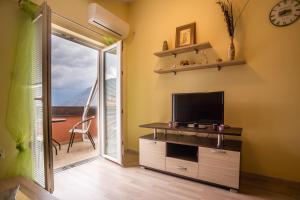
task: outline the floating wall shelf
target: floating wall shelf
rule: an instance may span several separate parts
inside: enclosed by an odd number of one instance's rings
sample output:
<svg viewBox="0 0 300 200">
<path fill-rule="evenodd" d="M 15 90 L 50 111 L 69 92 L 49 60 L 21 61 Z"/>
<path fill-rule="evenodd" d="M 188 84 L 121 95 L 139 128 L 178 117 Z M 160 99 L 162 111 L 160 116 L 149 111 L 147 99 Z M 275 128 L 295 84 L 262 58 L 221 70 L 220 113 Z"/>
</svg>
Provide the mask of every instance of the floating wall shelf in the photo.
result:
<svg viewBox="0 0 300 200">
<path fill-rule="evenodd" d="M 211 44 L 209 42 L 205 42 L 207 43 L 204 43 L 192 45 L 187 46 L 173 49 L 172 50 L 168 50 L 154 53 L 154 55 L 158 56 L 159 57 L 172 56 L 172 55 L 176 57 L 177 55 L 178 54 L 190 52 L 195 51 L 197 54 L 199 50 L 205 49 L 212 48 Z"/>
<path fill-rule="evenodd" d="M 200 69 L 214 68 L 218 68 L 219 71 L 222 67 L 234 66 L 237 65 L 241 65 L 246 64 L 246 61 L 244 60 L 234 60 L 232 61 L 227 61 L 215 63 L 203 64 L 196 64 L 183 66 L 175 67 L 171 67 L 159 69 L 154 71 L 155 72 L 160 74 L 169 73 L 175 73 L 182 71 L 188 71 Z"/>
</svg>

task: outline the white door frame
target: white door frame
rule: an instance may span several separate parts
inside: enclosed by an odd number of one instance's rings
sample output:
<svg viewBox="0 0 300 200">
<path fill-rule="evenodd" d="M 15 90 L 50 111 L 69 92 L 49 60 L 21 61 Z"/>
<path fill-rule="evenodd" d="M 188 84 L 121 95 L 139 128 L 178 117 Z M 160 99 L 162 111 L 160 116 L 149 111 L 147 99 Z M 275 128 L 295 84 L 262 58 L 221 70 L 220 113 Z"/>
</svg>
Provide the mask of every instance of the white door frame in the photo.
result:
<svg viewBox="0 0 300 200">
<path fill-rule="evenodd" d="M 52 29 L 51 35 L 55 35 L 56 36 L 84 46 L 94 49 L 98 51 L 98 57 L 97 70 L 98 88 L 98 92 L 97 111 L 97 137 L 98 135 L 97 140 L 99 146 L 101 145 L 102 139 L 101 141 L 102 136 L 101 131 L 101 93 L 101 56 L 103 48 L 83 39 L 79 37 L 74 36 L 71 34 L 62 30 L 58 30 Z M 102 154 L 102 150 L 100 147 L 97 156 L 101 156 Z M 75 38 L 75 40 L 71 40 L 70 38 Z M 67 29 L 66 29 L 66 30 L 70 31 Z"/>
<path fill-rule="evenodd" d="M 36 183 L 48 191 L 53 193 L 54 187 L 53 181 L 54 179 L 53 172 L 52 145 L 52 141 L 51 116 L 52 118 L 51 111 L 51 10 L 45 1 L 43 4 L 39 6 L 38 10 L 35 14 L 32 22 L 33 24 L 40 20 L 42 25 L 41 26 L 42 30 L 41 37 L 41 63 L 40 67 L 42 72 L 41 82 L 42 80 L 42 92 L 41 97 L 36 97 L 35 100 L 42 101 L 42 110 L 43 114 L 42 118 L 43 124 L 43 133 L 42 138 L 43 145 L 44 169 L 44 185 L 38 181 L 34 180 Z M 33 163 L 33 169 L 35 166 Z"/>
</svg>

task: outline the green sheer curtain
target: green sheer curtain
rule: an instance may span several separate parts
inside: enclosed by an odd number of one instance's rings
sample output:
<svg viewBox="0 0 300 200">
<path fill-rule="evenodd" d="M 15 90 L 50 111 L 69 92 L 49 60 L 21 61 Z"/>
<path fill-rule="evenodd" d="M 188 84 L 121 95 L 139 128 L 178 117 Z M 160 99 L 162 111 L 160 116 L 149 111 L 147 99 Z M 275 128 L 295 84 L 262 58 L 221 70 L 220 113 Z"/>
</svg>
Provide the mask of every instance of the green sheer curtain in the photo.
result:
<svg viewBox="0 0 300 200">
<path fill-rule="evenodd" d="M 16 145 L 17 154 L 15 158 L 15 163 L 11 167 L 7 175 L 12 176 L 20 175 L 28 177 L 32 177 L 32 161 L 30 147 L 30 143 L 33 130 L 32 118 L 33 110 L 33 99 L 31 87 L 32 79 L 32 67 L 34 40 L 34 26 L 32 22 L 34 14 L 37 9 L 37 5 L 28 0 L 24 0 L 20 2 L 20 10 L 22 16 L 20 19 L 20 24 L 15 61 L 12 72 L 10 89 L 9 94 L 8 107 L 6 117 L 6 122 L 7 128 L 13 140 L 15 141 Z"/>
</svg>

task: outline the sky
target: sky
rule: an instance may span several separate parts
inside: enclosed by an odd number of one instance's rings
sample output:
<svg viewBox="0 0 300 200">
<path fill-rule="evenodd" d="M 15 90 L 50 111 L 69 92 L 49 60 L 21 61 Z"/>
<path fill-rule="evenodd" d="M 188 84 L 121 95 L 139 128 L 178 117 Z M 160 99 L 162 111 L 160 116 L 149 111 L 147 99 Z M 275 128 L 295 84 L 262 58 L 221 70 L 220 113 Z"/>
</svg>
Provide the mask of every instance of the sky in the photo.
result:
<svg viewBox="0 0 300 200">
<path fill-rule="evenodd" d="M 67 104 L 72 104 L 72 99 L 86 94 L 87 89 L 92 87 L 96 80 L 97 76 L 98 60 L 99 54 L 98 50 L 93 49 L 77 43 L 62 38 L 54 35 L 52 35 L 52 106 L 64 106 Z"/>
</svg>

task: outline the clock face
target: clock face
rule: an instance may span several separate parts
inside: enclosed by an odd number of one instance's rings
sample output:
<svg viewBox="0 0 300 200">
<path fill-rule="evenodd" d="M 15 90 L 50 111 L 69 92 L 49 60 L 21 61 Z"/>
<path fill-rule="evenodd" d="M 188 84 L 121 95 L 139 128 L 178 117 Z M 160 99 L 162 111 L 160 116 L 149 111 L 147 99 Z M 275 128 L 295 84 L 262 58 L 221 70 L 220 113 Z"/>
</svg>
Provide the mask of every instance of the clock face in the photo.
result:
<svg viewBox="0 0 300 200">
<path fill-rule="evenodd" d="M 300 2 L 297 0 L 282 0 L 273 7 L 270 13 L 269 18 L 272 24 L 276 26 L 280 26 L 280 27 L 289 25 L 295 22 L 300 16 Z"/>
</svg>

